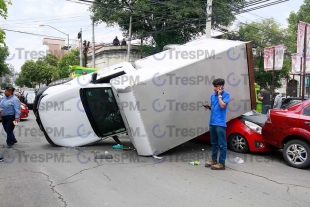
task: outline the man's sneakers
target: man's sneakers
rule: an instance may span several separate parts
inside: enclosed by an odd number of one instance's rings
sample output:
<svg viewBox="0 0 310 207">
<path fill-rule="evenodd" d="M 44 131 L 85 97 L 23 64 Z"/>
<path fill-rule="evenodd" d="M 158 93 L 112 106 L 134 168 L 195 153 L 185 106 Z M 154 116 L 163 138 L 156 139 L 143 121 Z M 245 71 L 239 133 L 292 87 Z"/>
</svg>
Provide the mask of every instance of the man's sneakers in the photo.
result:
<svg viewBox="0 0 310 207">
<path fill-rule="evenodd" d="M 225 170 L 225 165 L 217 162 L 216 160 L 214 160 L 207 162 L 205 165 L 205 167 L 209 168 L 209 167 L 213 170 Z"/>
<path fill-rule="evenodd" d="M 4 161 L 3 160 L 2 156 L 1 158 L 0 156 L 0 162 Z"/>
<path fill-rule="evenodd" d="M 207 162 L 205 165 L 205 167 L 210 167 L 217 164 L 217 161 L 215 160 L 214 160 Z"/>
<path fill-rule="evenodd" d="M 17 140 L 16 140 L 12 143 L 14 144 L 9 144 L 11 145 L 7 144 L 7 148 L 12 148 L 13 145 L 17 143 Z"/>
<path fill-rule="evenodd" d="M 215 164 L 217 165 L 212 165 L 211 168 L 213 170 L 225 170 L 225 165 L 220 163 Z"/>
</svg>

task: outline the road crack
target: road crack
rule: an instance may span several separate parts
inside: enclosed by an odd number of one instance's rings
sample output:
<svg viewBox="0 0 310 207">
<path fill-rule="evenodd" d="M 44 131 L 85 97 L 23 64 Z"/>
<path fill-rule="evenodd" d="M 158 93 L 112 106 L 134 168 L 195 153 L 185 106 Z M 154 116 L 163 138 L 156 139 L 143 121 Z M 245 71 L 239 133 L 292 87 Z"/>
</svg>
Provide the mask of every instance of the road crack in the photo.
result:
<svg viewBox="0 0 310 207">
<path fill-rule="evenodd" d="M 54 185 L 54 187 L 62 185 L 71 184 L 79 181 L 85 179 L 83 178 L 81 179 L 80 179 L 70 182 L 60 183 L 56 185 Z"/>
<path fill-rule="evenodd" d="M 112 181 L 108 175 L 106 175 L 103 171 L 103 175 L 110 181 Z"/>
<path fill-rule="evenodd" d="M 287 191 L 290 195 L 290 187 L 298 187 L 303 188 L 310 189 L 310 187 L 301 185 L 294 184 L 288 183 L 282 183 L 268 178 L 264 176 L 259 175 L 252 173 L 244 171 L 238 170 L 228 167 L 225 167 L 235 171 L 240 172 L 251 175 L 264 179 L 277 184 L 282 185 L 287 187 Z"/>
<path fill-rule="evenodd" d="M 55 187 L 58 185 L 54 185 L 54 183 L 50 178 L 50 176 L 42 172 L 38 172 L 30 171 L 30 172 L 39 174 L 43 175 L 48 179 L 46 180 L 50 183 L 49 186 L 50 188 L 53 192 L 54 193 L 58 195 L 58 199 L 62 201 L 61 202 L 65 205 L 63 206 L 66 207 L 68 206 L 66 201 L 64 199 L 63 195 L 56 190 Z"/>
<path fill-rule="evenodd" d="M 67 180 L 77 175 L 82 173 L 82 172 L 94 169 L 99 167 L 103 165 L 98 165 L 90 168 L 88 168 L 81 170 L 78 172 L 64 179 L 65 180 Z"/>
</svg>

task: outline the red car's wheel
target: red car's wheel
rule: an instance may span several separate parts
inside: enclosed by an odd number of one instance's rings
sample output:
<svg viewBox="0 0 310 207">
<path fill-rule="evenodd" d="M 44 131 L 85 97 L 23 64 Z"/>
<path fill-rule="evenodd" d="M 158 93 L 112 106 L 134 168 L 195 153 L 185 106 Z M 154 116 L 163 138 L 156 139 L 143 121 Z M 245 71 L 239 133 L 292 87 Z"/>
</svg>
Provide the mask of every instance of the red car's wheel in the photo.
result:
<svg viewBox="0 0 310 207">
<path fill-rule="evenodd" d="M 249 146 L 247 141 L 242 135 L 238 134 L 233 134 L 229 136 L 228 141 L 228 145 L 231 150 L 235 152 L 244 153 L 248 152 L 249 150 Z"/>
<path fill-rule="evenodd" d="M 283 156 L 285 160 L 289 165 L 293 167 L 303 169 L 301 168 L 306 168 L 310 166 L 310 148 L 309 144 L 304 141 L 300 140 L 292 140 L 285 144 L 285 145 L 283 149 Z"/>
</svg>

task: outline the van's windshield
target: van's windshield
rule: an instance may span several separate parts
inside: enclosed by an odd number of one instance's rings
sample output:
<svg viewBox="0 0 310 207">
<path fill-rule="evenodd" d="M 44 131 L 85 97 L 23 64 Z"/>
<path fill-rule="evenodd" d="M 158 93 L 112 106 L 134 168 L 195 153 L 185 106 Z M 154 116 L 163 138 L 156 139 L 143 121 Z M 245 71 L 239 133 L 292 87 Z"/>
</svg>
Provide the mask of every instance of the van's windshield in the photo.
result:
<svg viewBox="0 0 310 207">
<path fill-rule="evenodd" d="M 99 137 L 111 136 L 111 135 L 120 133 L 125 131 L 126 129 L 119 111 L 119 109 L 111 88 L 83 88 L 82 91 L 82 99 L 83 105 L 88 117 L 95 132 Z"/>
</svg>

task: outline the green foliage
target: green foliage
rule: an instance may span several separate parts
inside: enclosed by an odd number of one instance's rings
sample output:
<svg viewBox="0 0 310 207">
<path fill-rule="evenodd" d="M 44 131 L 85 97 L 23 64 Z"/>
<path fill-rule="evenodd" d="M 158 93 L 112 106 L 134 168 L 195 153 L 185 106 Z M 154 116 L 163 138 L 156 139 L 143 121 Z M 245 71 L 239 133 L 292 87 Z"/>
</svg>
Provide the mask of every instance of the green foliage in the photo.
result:
<svg viewBox="0 0 310 207">
<path fill-rule="evenodd" d="M 302 5 L 301 6 L 298 12 L 296 13 L 293 11 L 291 12 L 289 17 L 287 20 L 289 25 L 288 26 L 288 34 L 290 39 L 294 41 L 288 44 L 288 47 L 291 53 L 296 53 L 297 51 L 297 35 L 298 25 L 298 21 L 302 21 L 305 22 L 310 23 L 310 0 L 304 0 L 304 4 Z"/>
<path fill-rule="evenodd" d="M 144 37 L 152 37 L 158 49 L 162 50 L 163 46 L 169 44 L 183 44 L 205 32 L 206 14 L 206 2 L 204 2 L 193 0 L 182 1 L 178 0 L 168 0 L 164 1 L 138 0 L 128 1 L 124 0 L 120 1 L 114 0 L 95 0 L 93 5 L 90 9 L 93 14 L 93 18 L 97 23 L 104 22 L 110 26 L 117 25 L 121 28 L 124 36 L 128 36 L 129 24 L 130 15 L 132 18 L 132 33 L 133 39 Z M 219 27 L 228 26 L 235 20 L 235 16 L 233 15 L 233 11 L 241 8 L 245 0 L 222 0 L 220 1 L 213 1 L 213 11 L 212 24 L 213 28 Z"/>
<path fill-rule="evenodd" d="M 9 55 L 9 52 L 7 47 L 0 47 L 0 76 L 1 76 L 6 73 L 9 72 L 9 68 L 7 62 L 6 64 L 6 59 Z"/>
<path fill-rule="evenodd" d="M 11 5 L 12 4 L 10 0 L 0 0 L 0 16 L 4 18 L 5 20 L 7 17 L 7 5 Z"/>
<path fill-rule="evenodd" d="M 253 41 L 258 47 L 254 51 L 255 78 L 255 80 L 259 85 L 263 85 L 269 87 L 272 85 L 272 71 L 264 71 L 264 56 L 263 52 L 265 47 L 273 46 L 281 44 L 288 45 L 289 42 L 292 41 L 287 34 L 287 30 L 282 28 L 273 18 L 269 18 L 271 19 L 266 19 L 259 22 L 253 22 L 249 24 L 240 24 L 237 36 L 242 40 Z M 290 54 L 286 54 L 284 60 L 283 69 L 279 71 L 275 71 L 275 80 L 274 78 L 276 88 L 281 86 L 281 79 L 286 77 L 291 68 L 291 59 Z"/>
<path fill-rule="evenodd" d="M 79 53 L 79 51 L 77 50 L 71 50 L 71 51 L 63 56 L 59 61 L 57 65 L 58 73 L 60 79 L 69 77 L 71 71 L 70 70 L 69 66 L 78 65 L 80 64 Z"/>
<path fill-rule="evenodd" d="M 49 84 L 57 74 L 57 70 L 58 58 L 52 54 L 48 54 L 48 55 L 42 58 L 40 58 L 35 62 L 32 60 L 28 60 L 22 65 L 21 70 L 21 75 L 22 77 L 20 81 L 21 82 L 26 79 L 27 81 L 39 84 L 40 83 Z"/>
<path fill-rule="evenodd" d="M 38 68 L 36 64 L 37 63 L 32 60 L 28 60 L 22 65 L 21 69 L 21 73 L 20 75 L 25 79 L 26 79 L 31 82 L 40 83 L 41 81 L 39 76 L 39 72 Z"/>
<path fill-rule="evenodd" d="M 7 14 L 8 10 L 7 9 L 7 5 L 11 5 L 12 4 L 10 0 L 0 0 L 0 16 L 5 19 L 7 18 Z M 0 43 L 4 44 L 5 34 L 5 32 L 4 31 L 0 29 Z"/>
<path fill-rule="evenodd" d="M 33 87 L 33 85 L 28 79 L 21 75 L 15 80 L 15 84 L 20 87 L 24 87 L 25 86 L 31 88 Z"/>
</svg>

